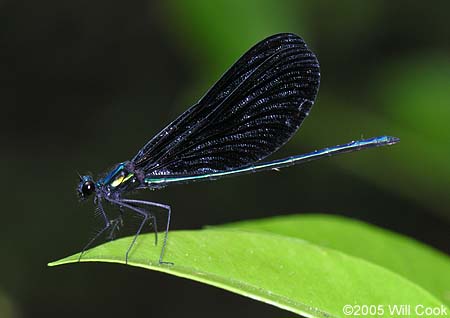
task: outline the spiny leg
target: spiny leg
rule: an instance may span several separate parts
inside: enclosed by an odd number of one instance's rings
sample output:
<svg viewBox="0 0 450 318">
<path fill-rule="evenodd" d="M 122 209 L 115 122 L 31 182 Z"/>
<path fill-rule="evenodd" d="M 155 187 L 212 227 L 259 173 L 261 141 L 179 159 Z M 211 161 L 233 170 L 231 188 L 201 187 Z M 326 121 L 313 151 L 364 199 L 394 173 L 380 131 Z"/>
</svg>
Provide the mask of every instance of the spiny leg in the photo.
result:
<svg viewBox="0 0 450 318">
<path fill-rule="evenodd" d="M 168 205 L 152 202 L 140 200 L 128 199 L 122 199 L 121 201 L 129 203 L 141 204 L 146 205 L 158 207 L 164 209 L 168 212 L 168 216 L 166 226 L 163 244 L 160 255 L 159 262 L 160 264 L 164 264 L 173 265 L 173 263 L 171 262 L 165 262 L 162 260 L 167 242 L 168 237 L 168 233 L 170 225 L 171 215 L 171 207 Z M 156 217 L 154 221 L 155 223 L 155 232 L 156 230 Z"/>
<path fill-rule="evenodd" d="M 108 240 L 114 240 L 116 230 L 121 229 L 119 228 L 123 225 L 123 221 L 121 217 L 117 217 L 117 218 L 111 220 L 110 223 L 110 229 L 109 233 L 107 237 Z"/>
<path fill-rule="evenodd" d="M 158 242 L 158 231 L 156 219 L 156 216 L 152 213 L 151 212 L 144 209 L 140 209 L 140 211 L 146 214 L 148 218 L 150 218 L 152 223 L 155 235 L 155 246 L 157 246 Z M 141 201 L 139 200 L 129 200 L 133 202 L 130 202 L 126 199 L 122 199 L 118 200 L 115 201 L 119 202 L 135 203 L 137 203 L 132 201 Z M 123 214 L 123 206 L 125 205 L 121 205 L 120 207 L 121 217 Z M 128 208 L 134 205 L 127 205 Z"/>
<path fill-rule="evenodd" d="M 131 199 L 121 199 L 121 201 L 129 203 L 140 204 L 151 206 L 159 207 L 165 209 L 169 209 L 169 224 L 170 222 L 170 207 L 166 205 L 153 202 Z M 154 226 L 155 236 L 155 246 L 157 246 L 158 240 L 158 233 L 157 226 L 156 217 L 154 214 L 150 214 L 149 218 L 150 217 Z M 167 223 L 164 241 L 164 246 L 167 239 L 168 225 Z M 160 261 L 161 259 L 161 254 L 160 256 Z"/>
<path fill-rule="evenodd" d="M 121 206 L 125 207 L 140 214 L 143 218 L 143 220 L 140 225 L 126 253 L 126 263 L 128 263 L 128 257 L 129 253 L 134 245 L 142 229 L 146 222 L 150 219 L 156 221 L 156 219 L 152 213 L 148 211 L 134 206 L 130 204 L 124 203 L 124 201 L 122 200 L 117 200 L 107 199 L 112 203 L 117 204 Z M 156 222 L 154 225 L 156 229 Z"/>
<path fill-rule="evenodd" d="M 104 220 L 105 224 L 103 229 L 96 233 L 96 234 L 87 244 L 82 250 L 82 251 L 79 256 L 78 261 L 78 262 L 81 260 L 82 256 L 87 249 L 92 245 L 94 241 L 104 233 L 111 225 L 111 223 L 106 215 L 106 214 L 101 203 L 101 202 L 100 198 L 96 199 L 97 208 Z"/>
<path fill-rule="evenodd" d="M 110 221 L 111 225 L 111 229 L 106 239 L 113 240 L 115 239 L 115 234 L 116 230 L 119 230 L 123 225 L 123 207 L 121 206 L 119 206 L 119 216 L 116 218 Z"/>
</svg>

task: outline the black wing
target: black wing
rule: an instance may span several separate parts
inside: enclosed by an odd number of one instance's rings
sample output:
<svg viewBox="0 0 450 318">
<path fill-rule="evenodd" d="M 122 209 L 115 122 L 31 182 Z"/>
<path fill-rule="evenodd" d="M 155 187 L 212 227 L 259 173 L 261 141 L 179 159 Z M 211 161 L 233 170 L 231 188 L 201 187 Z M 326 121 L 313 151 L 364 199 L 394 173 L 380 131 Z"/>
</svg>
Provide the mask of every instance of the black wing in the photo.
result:
<svg viewBox="0 0 450 318">
<path fill-rule="evenodd" d="M 265 158 L 287 142 L 299 127 L 313 105 L 318 91 L 320 78 L 318 61 L 299 36 L 292 34 L 278 34 L 265 39 L 257 44 L 241 57 L 221 78 L 198 103 L 191 107 L 147 143 L 132 160 L 136 168 L 141 169 L 147 176 L 162 177 L 181 175 L 199 175 L 238 168 Z"/>
</svg>

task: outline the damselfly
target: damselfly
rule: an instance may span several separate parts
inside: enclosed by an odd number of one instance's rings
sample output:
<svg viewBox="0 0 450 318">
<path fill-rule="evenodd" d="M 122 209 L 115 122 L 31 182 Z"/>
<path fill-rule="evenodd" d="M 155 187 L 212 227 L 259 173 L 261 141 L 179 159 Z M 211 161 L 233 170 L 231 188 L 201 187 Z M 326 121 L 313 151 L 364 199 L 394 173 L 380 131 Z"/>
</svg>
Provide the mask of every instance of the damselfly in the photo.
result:
<svg viewBox="0 0 450 318">
<path fill-rule="evenodd" d="M 297 130 L 310 111 L 318 92 L 320 77 L 318 60 L 299 36 L 292 34 L 278 34 L 267 38 L 257 44 L 241 57 L 198 102 L 187 110 L 144 145 L 131 160 L 120 163 L 103 178 L 95 182 L 90 175 L 81 176 L 77 190 L 82 200 L 93 195 L 95 204 L 104 222 L 104 226 L 85 247 L 80 255 L 101 235 L 108 232 L 111 239 L 122 222 L 122 211 L 129 210 L 143 218 L 125 255 L 126 263 L 130 252 L 145 224 L 153 225 L 155 232 L 155 245 L 157 241 L 156 217 L 150 208 L 161 208 L 167 211 L 167 219 L 162 247 L 160 252 L 159 263 L 163 263 L 163 256 L 167 241 L 171 214 L 171 206 L 154 202 L 124 198 L 124 194 L 140 189 L 159 189 L 169 185 L 204 180 L 214 180 L 224 177 L 282 168 L 328 156 L 397 143 L 399 138 L 384 136 L 355 141 L 349 143 L 269 162 L 259 162 L 287 142 Z M 103 206 L 104 202 L 117 206 L 121 212 L 118 218 L 110 219 Z"/>
</svg>

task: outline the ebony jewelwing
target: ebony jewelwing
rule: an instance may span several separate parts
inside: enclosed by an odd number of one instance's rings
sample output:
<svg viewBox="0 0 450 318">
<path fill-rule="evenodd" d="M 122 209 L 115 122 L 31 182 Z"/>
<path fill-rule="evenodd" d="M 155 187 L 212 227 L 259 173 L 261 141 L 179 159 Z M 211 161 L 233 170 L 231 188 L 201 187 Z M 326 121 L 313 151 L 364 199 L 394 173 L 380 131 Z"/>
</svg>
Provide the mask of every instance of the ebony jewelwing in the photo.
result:
<svg viewBox="0 0 450 318">
<path fill-rule="evenodd" d="M 146 201 L 123 198 L 123 194 L 139 189 L 159 189 L 172 184 L 206 180 L 215 180 L 223 177 L 277 169 L 329 156 L 375 147 L 395 144 L 399 139 L 395 137 L 385 136 L 370 138 L 269 162 L 259 162 L 287 142 L 298 129 L 314 103 L 319 88 L 320 76 L 318 60 L 299 35 L 284 33 L 271 36 L 259 42 L 240 58 L 198 102 L 187 110 L 144 145 L 131 160 L 120 163 L 103 178 L 95 182 L 91 176 L 81 176 L 77 190 L 82 200 L 94 193 L 94 203 L 103 219 L 104 226 L 83 249 L 80 259 L 85 251 L 99 236 L 108 231 L 111 238 L 122 222 L 122 216 L 111 220 L 104 210 L 103 201 L 118 206 L 121 212 L 126 209 L 141 216 L 142 221 L 125 255 L 126 260 L 138 236 L 147 222 L 151 222 L 155 231 L 155 246 L 157 241 L 156 217 L 148 208 L 157 207 L 167 210 L 167 220 L 164 237 L 158 263 L 163 263 L 163 257 L 168 235 L 171 213 L 170 205 Z"/>
</svg>

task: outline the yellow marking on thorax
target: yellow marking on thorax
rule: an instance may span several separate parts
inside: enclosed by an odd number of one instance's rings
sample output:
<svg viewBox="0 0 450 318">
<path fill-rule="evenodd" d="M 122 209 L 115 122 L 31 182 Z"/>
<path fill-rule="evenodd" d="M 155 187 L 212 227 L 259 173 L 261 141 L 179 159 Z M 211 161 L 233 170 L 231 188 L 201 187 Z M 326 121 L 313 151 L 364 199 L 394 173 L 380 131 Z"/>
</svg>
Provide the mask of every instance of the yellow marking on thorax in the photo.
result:
<svg viewBox="0 0 450 318">
<path fill-rule="evenodd" d="M 111 184 L 111 186 L 115 188 L 116 187 L 132 178 L 134 174 L 131 173 L 126 176 L 126 177 L 123 175 L 118 176 Z"/>
<path fill-rule="evenodd" d="M 122 183 L 127 181 L 135 175 L 131 173 L 129 174 L 123 179 Z"/>
<path fill-rule="evenodd" d="M 122 175 L 118 176 L 111 184 L 111 186 L 115 188 L 116 187 L 120 185 L 124 179 L 124 176 Z"/>
</svg>

